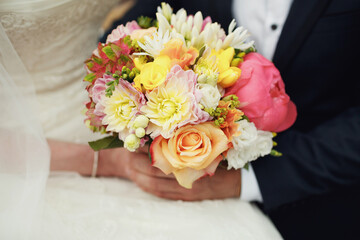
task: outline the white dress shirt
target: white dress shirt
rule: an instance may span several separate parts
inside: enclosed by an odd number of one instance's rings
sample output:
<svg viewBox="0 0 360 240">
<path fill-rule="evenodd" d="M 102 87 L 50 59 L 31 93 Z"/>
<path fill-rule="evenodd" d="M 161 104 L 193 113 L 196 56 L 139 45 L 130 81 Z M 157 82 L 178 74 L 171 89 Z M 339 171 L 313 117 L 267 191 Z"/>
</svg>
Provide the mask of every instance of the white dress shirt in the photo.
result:
<svg viewBox="0 0 360 240">
<path fill-rule="evenodd" d="M 272 60 L 278 40 L 289 11 L 292 1 L 293 0 L 233 0 L 233 14 L 239 26 L 243 26 L 248 29 L 251 35 L 250 39 L 254 40 L 257 51 L 268 59 Z M 241 195 L 240 199 L 247 201 L 257 201 L 262 202 L 262 198 L 258 183 L 254 172 L 250 164 L 249 170 L 242 170 L 241 179 Z"/>
</svg>

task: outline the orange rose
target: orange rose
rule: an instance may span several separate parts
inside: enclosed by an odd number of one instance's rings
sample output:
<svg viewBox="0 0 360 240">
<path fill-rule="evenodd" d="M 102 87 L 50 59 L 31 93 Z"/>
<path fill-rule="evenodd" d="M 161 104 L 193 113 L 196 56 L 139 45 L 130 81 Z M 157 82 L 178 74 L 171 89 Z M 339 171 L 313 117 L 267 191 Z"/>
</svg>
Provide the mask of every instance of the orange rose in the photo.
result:
<svg viewBox="0 0 360 240">
<path fill-rule="evenodd" d="M 164 49 L 160 51 L 160 56 L 164 56 L 162 55 L 168 56 L 171 60 L 171 66 L 178 65 L 179 65 L 184 69 L 189 66 L 194 64 L 196 59 L 199 55 L 199 54 L 198 50 L 192 47 L 188 49 L 185 47 L 183 41 L 179 39 L 172 39 L 164 45 Z"/>
<path fill-rule="evenodd" d="M 163 138 L 161 135 L 154 139 L 151 145 L 150 150 L 153 165 L 161 170 L 166 174 L 173 173 L 180 185 L 186 188 L 191 188 L 194 181 L 204 176 L 208 175 L 212 176 L 222 158 L 220 154 L 227 150 L 229 141 L 227 137 L 221 129 L 217 127 L 212 123 L 208 122 L 196 125 L 187 125 L 178 129 L 174 132 L 173 136 L 168 139 Z"/>
</svg>

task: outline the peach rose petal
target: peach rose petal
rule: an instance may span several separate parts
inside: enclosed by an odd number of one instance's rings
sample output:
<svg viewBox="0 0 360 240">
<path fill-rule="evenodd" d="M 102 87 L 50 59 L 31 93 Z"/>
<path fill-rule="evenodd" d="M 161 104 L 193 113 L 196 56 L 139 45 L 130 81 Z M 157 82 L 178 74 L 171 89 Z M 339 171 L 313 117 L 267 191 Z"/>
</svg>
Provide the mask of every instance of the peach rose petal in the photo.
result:
<svg viewBox="0 0 360 240">
<path fill-rule="evenodd" d="M 210 154 L 207 158 L 207 163 L 203 164 L 203 166 L 207 167 L 219 154 L 227 150 L 228 148 L 228 144 L 227 137 L 221 129 L 217 128 L 213 128 L 213 131 L 209 132 L 208 127 L 213 127 L 213 123 L 205 123 L 200 125 L 196 125 L 197 128 L 201 131 L 206 132 L 208 136 L 211 136 L 211 142 L 212 140 L 211 146 L 214 146 L 211 150 Z"/>
<path fill-rule="evenodd" d="M 197 170 L 190 168 L 186 168 L 179 170 L 174 171 L 173 173 L 177 180 L 179 184 L 185 188 L 189 189 L 193 188 L 192 187 L 193 182 L 202 177 L 209 175 L 209 176 L 213 176 L 215 172 L 218 165 L 222 159 L 222 156 L 218 156 L 207 168 L 201 170 Z"/>
<path fill-rule="evenodd" d="M 151 146 L 150 151 L 153 161 L 153 165 L 161 170 L 166 174 L 173 173 L 180 185 L 186 188 L 191 188 L 194 181 L 206 175 L 213 175 L 218 165 L 222 158 L 221 154 L 227 150 L 229 146 L 228 138 L 220 128 L 216 127 L 213 123 L 208 122 L 196 125 L 188 125 L 178 129 L 170 139 L 166 139 L 161 136 L 156 137 Z M 182 145 L 199 144 L 197 143 L 201 142 L 197 149 L 192 149 L 190 150 L 184 149 Z M 189 139 L 182 137 L 183 134 L 189 136 Z M 191 156 L 186 156 L 193 150 L 193 154 L 189 154 Z M 191 132 L 192 136 L 187 133 Z"/>
<path fill-rule="evenodd" d="M 161 136 L 157 136 L 153 141 L 150 147 L 150 152 L 152 160 L 152 165 L 158 168 L 163 171 L 167 175 L 174 171 L 175 169 L 168 161 L 163 153 L 162 148 L 162 144 L 161 143 L 163 139 Z"/>
</svg>

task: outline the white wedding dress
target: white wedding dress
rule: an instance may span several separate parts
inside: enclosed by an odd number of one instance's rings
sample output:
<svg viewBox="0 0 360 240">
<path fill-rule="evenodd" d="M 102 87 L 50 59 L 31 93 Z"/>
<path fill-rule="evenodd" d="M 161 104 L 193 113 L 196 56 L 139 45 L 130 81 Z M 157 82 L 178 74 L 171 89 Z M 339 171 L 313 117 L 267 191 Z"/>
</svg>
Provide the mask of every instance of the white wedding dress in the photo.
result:
<svg viewBox="0 0 360 240">
<path fill-rule="evenodd" d="M 19 146 L 27 146 L 26 149 L 14 151 L 6 155 L 8 147 L 0 148 L 3 160 L 26 158 L 28 162 L 36 162 L 31 167 L 40 166 L 31 179 L 38 190 L 28 189 L 22 178 L 9 177 L 6 171 L 0 170 L 1 191 L 0 224 L 8 224 L 10 227 L 0 227 L 0 239 L 87 239 L 267 239 L 282 239 L 270 221 L 256 206 L 236 199 L 196 202 L 168 201 L 145 193 L 131 182 L 119 179 L 95 178 L 85 178 L 75 173 L 50 173 L 46 186 L 41 184 L 41 179 L 47 177 L 49 154 L 41 131 L 48 138 L 80 143 L 84 143 L 97 137 L 84 126 L 82 112 L 86 98 L 85 84 L 81 81 L 85 74 L 83 62 L 96 46 L 99 27 L 106 13 L 116 4 L 116 0 L 0 0 L 0 29 L 2 33 L 0 59 L 0 66 L 12 70 L 14 77 L 4 71 L 4 76 L 10 79 L 16 79 L 16 73 L 22 70 L 20 89 L 25 84 L 34 83 L 37 104 L 22 98 L 21 94 L 16 95 L 15 87 L 8 82 L 2 83 L 1 87 L 11 85 L 13 92 L 5 98 L 1 98 L 0 110 L 4 113 L 13 113 L 22 107 L 17 114 L 29 113 L 21 118 L 14 117 L 14 121 L 6 121 L 5 116 L 1 115 L 1 124 L 9 126 L 7 130 L 1 130 L 0 145 L 16 137 Z M 2 238 L 1 236 L 11 236 L 12 220 L 19 225 L 17 232 L 26 231 L 20 220 L 25 224 L 31 222 L 32 217 L 39 221 L 40 226 L 34 235 L 19 234 L 14 238 Z M 28 133 L 36 138 L 25 139 L 18 136 L 12 126 L 27 126 Z M 10 65 L 12 55 L 5 52 L 13 47 L 15 51 L 25 68 Z M 15 213 L 9 210 L 12 203 L 15 209 L 24 209 Z M 36 129 L 36 120 L 40 122 L 42 128 Z M 27 152 L 19 157 L 14 152 Z M 30 117 L 36 112 L 37 120 Z M 38 130 L 39 134 L 33 134 L 34 129 Z M 11 214 L 5 215 L 7 208 Z M 17 127 L 16 131 L 20 132 L 21 127 Z M 6 43 L 13 46 L 4 47 Z M 25 117 L 25 122 L 19 121 Z M 34 198 L 38 201 L 29 201 Z M 13 96 L 18 96 L 14 101 Z M 35 229 L 29 228 L 29 232 Z"/>
</svg>

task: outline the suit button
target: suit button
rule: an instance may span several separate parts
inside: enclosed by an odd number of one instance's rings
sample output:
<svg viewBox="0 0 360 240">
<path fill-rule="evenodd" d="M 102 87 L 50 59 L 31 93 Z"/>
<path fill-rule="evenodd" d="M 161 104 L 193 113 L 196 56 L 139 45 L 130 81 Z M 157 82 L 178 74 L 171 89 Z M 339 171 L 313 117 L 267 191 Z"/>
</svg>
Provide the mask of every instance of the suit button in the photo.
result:
<svg viewBox="0 0 360 240">
<path fill-rule="evenodd" d="M 271 27 L 272 30 L 276 30 L 278 26 L 276 25 L 278 24 L 272 24 Z"/>
</svg>

